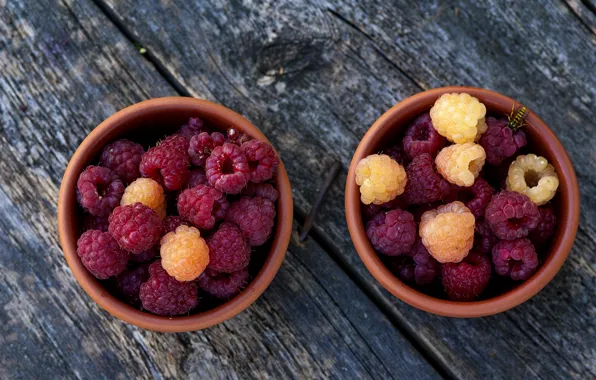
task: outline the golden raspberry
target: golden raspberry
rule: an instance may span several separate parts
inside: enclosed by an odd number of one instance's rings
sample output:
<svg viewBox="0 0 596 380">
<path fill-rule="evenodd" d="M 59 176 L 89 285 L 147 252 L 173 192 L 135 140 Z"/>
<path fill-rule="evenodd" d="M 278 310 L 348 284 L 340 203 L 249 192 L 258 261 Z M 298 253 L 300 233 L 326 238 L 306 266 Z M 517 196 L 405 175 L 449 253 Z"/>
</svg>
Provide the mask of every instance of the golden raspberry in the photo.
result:
<svg viewBox="0 0 596 380">
<path fill-rule="evenodd" d="M 121 206 L 137 203 L 138 202 L 154 210 L 161 219 L 164 219 L 166 215 L 166 202 L 163 188 L 155 180 L 148 178 L 138 178 L 126 187 L 120 203 Z"/>
<path fill-rule="evenodd" d="M 485 162 L 486 154 L 482 146 L 470 142 L 462 144 L 456 144 L 443 148 L 436 157 L 435 162 L 438 172 L 448 181 L 459 186 L 469 187 L 473 185 L 476 177 L 478 176 Z"/>
<path fill-rule="evenodd" d="M 377 204 L 382 204 L 391 201 L 404 192 L 405 187 L 407 180 L 405 169 L 398 163 L 386 155 L 373 154 L 361 160 L 356 167 L 356 183 L 360 185 L 361 201 L 367 205 L 372 203 Z"/>
<path fill-rule="evenodd" d="M 432 256 L 441 263 L 462 261 L 468 254 L 473 245 L 475 225 L 475 218 L 468 208 L 460 201 L 455 201 L 424 213 L 421 218 L 419 233 L 424 245 Z"/>
<path fill-rule="evenodd" d="M 457 143 L 473 142 L 479 139 L 481 134 L 485 132 L 488 128 L 485 121 L 486 107 L 476 98 L 466 93 L 443 94 L 435 103 L 430 112 L 431 119 L 434 127 L 438 133 L 445 137 L 450 141 Z"/>
<path fill-rule="evenodd" d="M 176 230 L 165 235 L 161 240 L 161 244 L 160 253 L 163 267 L 169 275 L 180 281 L 191 281 L 199 277 L 209 263 L 209 249 L 207 244 L 204 239 L 200 236 L 200 231 L 193 227 L 181 225 Z"/>
<path fill-rule="evenodd" d="M 549 164 L 545 158 L 534 154 L 519 155 L 510 165 L 506 182 L 507 190 L 517 192 L 525 195 L 529 197 L 531 201 L 540 206 L 551 200 L 554 196 L 558 187 L 559 183 L 558 177 L 553 166 Z"/>
</svg>

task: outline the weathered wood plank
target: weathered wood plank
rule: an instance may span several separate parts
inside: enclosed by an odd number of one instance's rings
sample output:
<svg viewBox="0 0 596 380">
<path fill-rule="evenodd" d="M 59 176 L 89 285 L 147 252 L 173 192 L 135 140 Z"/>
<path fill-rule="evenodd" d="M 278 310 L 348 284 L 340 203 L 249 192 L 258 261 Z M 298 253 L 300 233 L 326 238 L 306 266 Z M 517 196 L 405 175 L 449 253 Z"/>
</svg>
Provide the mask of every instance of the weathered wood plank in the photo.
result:
<svg viewBox="0 0 596 380">
<path fill-rule="evenodd" d="M 67 266 L 59 247 L 56 222 L 56 206 L 61 176 L 70 156 L 83 138 L 93 127 L 118 109 L 147 98 L 176 94 L 168 84 L 90 1 L 44 1 L 0 2 L 0 171 L 3 175 L 0 179 L 0 272 L 0 374 L 1 378 L 238 378 L 291 378 L 328 377 L 385 378 L 401 376 L 424 379 L 439 377 L 433 369 L 328 255 L 312 241 L 303 249 L 293 248 L 273 284 L 256 304 L 230 321 L 201 332 L 181 334 L 163 334 L 144 331 L 120 322 L 98 308 L 76 283 Z"/>
<path fill-rule="evenodd" d="M 404 97 L 424 89 L 452 84 L 464 84 L 491 88 L 518 99 L 541 115 L 559 136 L 574 161 L 579 178 L 583 204 L 580 230 L 572 255 L 557 278 L 533 300 L 512 311 L 494 317 L 472 320 L 457 320 L 433 316 L 402 304 L 375 283 L 354 252 L 342 214 L 344 174 L 329 194 L 315 226 L 318 236 L 334 247 L 335 257 L 385 305 L 395 320 L 414 335 L 454 376 L 465 378 L 483 377 L 516 378 L 525 376 L 551 378 L 596 377 L 596 348 L 594 343 L 596 302 L 590 295 L 594 292 L 596 277 L 593 265 L 596 243 L 595 170 L 593 112 L 595 102 L 594 37 L 563 2 L 456 1 L 451 2 L 371 1 L 236 1 L 190 2 L 172 0 L 162 3 L 107 0 L 106 4 L 121 24 L 143 43 L 185 89 L 195 96 L 207 96 L 239 111 L 265 130 L 279 148 L 290 172 L 298 212 L 306 213 L 318 187 L 312 178 L 322 173 L 333 159 L 340 159 L 346 168 L 360 137 L 380 114 Z"/>
</svg>

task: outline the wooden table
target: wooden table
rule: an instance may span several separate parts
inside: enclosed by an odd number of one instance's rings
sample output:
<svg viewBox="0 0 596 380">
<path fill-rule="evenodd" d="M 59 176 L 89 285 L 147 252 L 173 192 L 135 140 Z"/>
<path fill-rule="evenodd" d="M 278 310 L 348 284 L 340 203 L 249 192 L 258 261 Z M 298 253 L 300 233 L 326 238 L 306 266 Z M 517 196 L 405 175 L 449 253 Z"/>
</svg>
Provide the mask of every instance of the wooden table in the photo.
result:
<svg viewBox="0 0 596 380">
<path fill-rule="evenodd" d="M 595 108 L 596 21 L 594 0 L 475 1 L 271 0 L 266 1 L 108 0 L 0 0 L 0 254 L 0 379 L 69 378 L 372 378 L 429 379 L 433 378 L 582 379 L 596 378 L 596 147 Z M 326 168 L 335 160 L 342 162 L 342 171 L 329 192 L 305 247 L 291 246 L 281 270 L 266 293 L 245 312 L 220 325 L 195 333 L 165 334 L 145 331 L 123 323 L 98 308 L 76 283 L 60 251 L 56 222 L 57 196 L 63 170 L 76 147 L 95 126 L 116 111 L 144 99 L 173 95 L 193 96 L 212 100 L 240 112 L 263 130 L 279 150 L 291 177 L 298 226 L 311 206 Z M 434 87 L 465 84 L 493 89 L 519 100 L 541 116 L 559 136 L 575 164 L 582 195 L 582 216 L 574 248 L 558 276 L 538 295 L 516 309 L 491 317 L 469 320 L 438 317 L 407 306 L 380 287 L 364 267 L 351 244 L 344 218 L 343 195 L 346 171 L 353 152 L 364 132 L 384 111 L 407 96 Z"/>
</svg>

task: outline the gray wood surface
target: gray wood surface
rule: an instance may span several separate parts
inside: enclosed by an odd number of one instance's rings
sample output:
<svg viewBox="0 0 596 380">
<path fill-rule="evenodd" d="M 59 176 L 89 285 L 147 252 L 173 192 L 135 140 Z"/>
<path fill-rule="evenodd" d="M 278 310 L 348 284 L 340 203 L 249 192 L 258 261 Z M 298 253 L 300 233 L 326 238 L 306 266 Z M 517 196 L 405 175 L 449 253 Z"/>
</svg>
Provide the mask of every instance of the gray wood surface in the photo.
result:
<svg viewBox="0 0 596 380">
<path fill-rule="evenodd" d="M 292 248 L 278 275 L 266 293 L 251 308 L 229 321 L 201 332 L 180 334 L 163 334 L 146 331 L 124 324 L 98 308 L 76 283 L 67 266 L 59 246 L 56 225 L 56 205 L 61 176 L 71 154 L 88 132 L 101 121 L 117 110 L 145 98 L 176 94 L 172 89 L 91 2 L 66 3 L 49 0 L 0 4 L 0 171 L 0 225 L 3 232 L 0 236 L 0 378 L 85 378 L 316 378 L 396 378 L 403 375 L 411 378 L 430 379 L 439 377 L 435 371 L 364 293 L 313 240 L 303 248 Z"/>
<path fill-rule="evenodd" d="M 589 2 L 559 1 L 418 2 L 408 1 L 166 1 L 0 1 L 0 171 L 0 223 L 5 234 L 0 236 L 0 290 L 2 333 L 0 378 L 30 378 L 52 373 L 53 377 L 273 377 L 433 377 L 437 375 L 422 355 L 445 375 L 460 378 L 590 378 L 596 377 L 596 300 L 596 234 L 594 128 L 595 81 L 592 67 L 596 59 Z M 72 152 L 90 129 L 116 110 L 143 99 L 179 93 L 211 99 L 242 113 L 262 129 L 279 149 L 291 177 L 297 214 L 306 214 L 318 188 L 315 180 L 335 158 L 345 166 L 317 219 L 313 237 L 304 248 L 293 247 L 272 286 L 256 304 L 233 320 L 199 333 L 168 335 L 147 332 L 122 324 L 98 309 L 76 284 L 61 255 L 55 223 L 55 207 L 61 174 Z M 462 320 L 438 317 L 413 309 L 382 290 L 362 265 L 349 239 L 343 213 L 345 171 L 360 137 L 382 112 L 403 98 L 421 90 L 450 84 L 465 84 L 491 88 L 518 99 L 539 114 L 559 136 L 575 163 L 582 194 L 581 225 L 573 252 L 555 281 L 532 300 L 509 312 L 489 318 Z M 143 58 L 135 48 L 135 41 L 148 49 Z"/>
<path fill-rule="evenodd" d="M 106 0 L 110 15 L 128 34 L 151 52 L 151 59 L 165 69 L 183 93 L 216 100 L 244 114 L 266 132 L 280 150 L 291 176 L 298 214 L 307 212 L 318 188 L 312 177 L 323 172 L 333 159 L 340 159 L 345 169 L 360 138 L 377 117 L 396 102 L 423 89 L 447 85 L 467 84 L 494 89 L 521 101 L 545 119 L 566 146 L 576 166 L 582 194 L 581 225 L 574 250 L 560 274 L 542 293 L 521 307 L 497 316 L 473 320 L 461 320 L 437 317 L 406 306 L 380 288 L 361 263 L 352 246 L 343 216 L 343 175 L 332 190 L 315 225 L 317 236 L 344 267 L 386 310 L 391 317 L 450 375 L 460 378 L 493 377 L 590 378 L 596 376 L 595 286 L 596 206 L 594 202 L 595 169 L 593 148 L 596 144 L 594 123 L 595 85 L 593 66 L 595 61 L 594 36 L 564 1 L 413 2 L 409 1 L 264 1 L 252 2 L 230 1 L 191 2 L 172 0 L 162 3 Z"/>
</svg>

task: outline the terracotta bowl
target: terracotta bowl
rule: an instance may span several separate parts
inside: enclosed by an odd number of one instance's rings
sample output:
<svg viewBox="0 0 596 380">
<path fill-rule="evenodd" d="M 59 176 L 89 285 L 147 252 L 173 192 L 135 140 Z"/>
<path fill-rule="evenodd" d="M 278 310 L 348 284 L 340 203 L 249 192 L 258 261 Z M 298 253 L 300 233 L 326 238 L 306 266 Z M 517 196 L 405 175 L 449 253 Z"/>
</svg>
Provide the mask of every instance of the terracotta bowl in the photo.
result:
<svg viewBox="0 0 596 380">
<path fill-rule="evenodd" d="M 283 164 L 279 166 L 275 180 L 280 194 L 277 205 L 277 217 L 274 235 L 268 256 L 259 272 L 243 292 L 227 302 L 213 309 L 193 315 L 174 317 L 163 317 L 138 310 L 114 297 L 85 269 L 76 253 L 76 246 L 81 222 L 76 200 L 76 180 L 86 166 L 96 161 L 104 146 L 115 139 L 126 137 L 139 142 L 153 143 L 167 134 L 173 133 L 192 116 L 199 116 L 215 129 L 227 130 L 225 128 L 233 127 L 257 139 L 268 141 L 261 131 L 243 117 L 229 109 L 208 101 L 181 97 L 168 97 L 145 101 L 126 108 L 110 117 L 99 125 L 85 138 L 72 157 L 66 169 L 60 189 L 58 205 L 58 221 L 60 240 L 67 261 L 76 279 L 91 298 L 101 307 L 117 318 L 145 329 L 167 332 L 182 332 L 203 329 L 231 318 L 251 305 L 265 290 L 273 279 L 281 265 L 289 243 L 293 217 L 293 209 L 292 196 L 289 179 Z"/>
<path fill-rule="evenodd" d="M 578 225 L 580 209 L 579 191 L 575 173 L 571 162 L 564 148 L 554 134 L 540 118 L 530 110 L 524 128 L 528 139 L 529 151 L 545 157 L 555 168 L 560 181 L 558 193 L 552 203 L 558 219 L 557 229 L 547 252 L 541 254 L 542 262 L 536 273 L 528 280 L 509 290 L 495 297 L 472 302 L 457 302 L 436 298 L 420 292 L 404 283 L 391 273 L 379 258 L 366 235 L 362 217 L 359 189 L 355 181 L 355 169 L 358 162 L 365 157 L 387 147 L 387 142 L 393 141 L 416 116 L 430 109 L 434 103 L 442 94 L 466 92 L 477 98 L 486 105 L 488 114 L 509 114 L 514 104 L 519 107 L 519 103 L 510 98 L 490 90 L 468 87 L 444 87 L 423 92 L 406 99 L 391 108 L 374 123 L 362 139 L 353 157 L 348 174 L 345 195 L 346 217 L 350 234 L 358 254 L 372 275 L 392 294 L 409 304 L 423 310 L 440 315 L 458 317 L 477 317 L 490 315 L 505 311 L 522 303 L 536 294 L 554 277 L 566 259 L 573 245 Z"/>
</svg>

